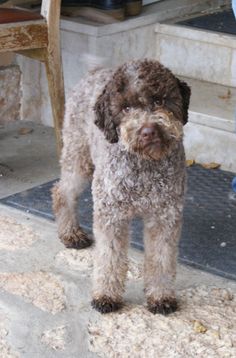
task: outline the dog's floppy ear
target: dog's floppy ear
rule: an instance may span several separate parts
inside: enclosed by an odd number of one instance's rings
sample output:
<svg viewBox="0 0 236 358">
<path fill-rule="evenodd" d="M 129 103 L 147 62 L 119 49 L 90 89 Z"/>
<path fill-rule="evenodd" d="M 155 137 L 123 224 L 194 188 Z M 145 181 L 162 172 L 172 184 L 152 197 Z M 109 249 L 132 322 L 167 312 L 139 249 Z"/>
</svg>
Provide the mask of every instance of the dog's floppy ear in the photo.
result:
<svg viewBox="0 0 236 358">
<path fill-rule="evenodd" d="M 118 136 L 115 123 L 114 124 L 112 113 L 110 107 L 110 96 L 107 89 L 105 88 L 101 95 L 98 98 L 96 103 L 94 107 L 95 115 L 95 123 L 98 127 L 98 128 L 104 132 L 105 137 L 109 143 L 117 143 L 118 141 Z"/>
<path fill-rule="evenodd" d="M 178 83 L 183 102 L 183 124 L 185 125 L 188 121 L 188 111 L 190 99 L 191 91 L 190 87 L 187 84 L 187 83 L 178 79 Z"/>
</svg>

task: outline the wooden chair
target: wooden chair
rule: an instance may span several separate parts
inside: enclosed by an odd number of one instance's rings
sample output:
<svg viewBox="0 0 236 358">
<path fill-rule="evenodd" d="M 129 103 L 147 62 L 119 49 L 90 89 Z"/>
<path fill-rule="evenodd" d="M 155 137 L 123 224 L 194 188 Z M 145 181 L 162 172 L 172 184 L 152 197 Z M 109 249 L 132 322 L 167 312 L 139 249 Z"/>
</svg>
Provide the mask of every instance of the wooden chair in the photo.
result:
<svg viewBox="0 0 236 358">
<path fill-rule="evenodd" d="M 12 51 L 31 58 L 36 59 L 44 63 L 46 67 L 47 76 L 53 116 L 57 145 L 59 155 L 62 145 L 61 134 L 64 112 L 64 86 L 61 59 L 60 46 L 60 33 L 59 29 L 60 17 L 60 10 L 61 0 L 42 0 L 41 10 L 41 14 L 25 10 L 13 8 L 0 8 L 0 53 Z"/>
</svg>

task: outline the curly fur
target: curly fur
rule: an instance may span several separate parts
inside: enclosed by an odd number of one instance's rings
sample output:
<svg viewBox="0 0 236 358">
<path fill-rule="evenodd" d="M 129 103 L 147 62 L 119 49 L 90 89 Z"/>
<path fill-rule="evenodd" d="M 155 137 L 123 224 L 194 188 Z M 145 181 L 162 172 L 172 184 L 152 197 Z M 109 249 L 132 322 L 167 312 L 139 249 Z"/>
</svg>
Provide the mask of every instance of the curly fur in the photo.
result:
<svg viewBox="0 0 236 358">
<path fill-rule="evenodd" d="M 53 192 L 54 211 L 58 225 L 59 238 L 68 246 L 77 248 L 85 246 L 85 237 L 79 225 L 76 215 L 76 206 L 78 196 L 85 186 L 88 179 L 92 180 L 92 191 L 94 202 L 94 230 L 95 242 L 93 306 L 102 312 L 108 312 L 120 306 L 127 272 L 127 255 L 130 220 L 135 216 L 143 217 L 144 224 L 145 262 L 144 280 L 148 306 L 152 312 L 170 313 L 177 308 L 174 290 L 177 248 L 181 230 L 185 183 L 185 158 L 183 146 L 183 126 L 187 121 L 190 90 L 186 83 L 179 80 L 167 69 L 158 62 L 149 60 L 130 61 L 116 70 L 104 69 L 94 71 L 81 81 L 67 102 L 63 133 L 64 145 L 61 160 L 61 178 Z M 86 242 L 91 245 L 91 239 Z"/>
</svg>

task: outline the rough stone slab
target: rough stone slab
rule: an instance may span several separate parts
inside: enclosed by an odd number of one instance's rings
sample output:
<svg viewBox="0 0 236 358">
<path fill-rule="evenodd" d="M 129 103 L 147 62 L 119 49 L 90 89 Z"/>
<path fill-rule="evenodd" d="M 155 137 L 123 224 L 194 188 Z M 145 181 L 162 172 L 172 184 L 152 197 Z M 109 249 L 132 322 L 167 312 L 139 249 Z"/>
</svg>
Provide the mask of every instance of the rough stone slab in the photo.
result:
<svg viewBox="0 0 236 358">
<path fill-rule="evenodd" d="M 19 66 L 12 66 L 4 68 L 0 68 L 0 123 L 18 120 L 20 119 L 21 92 L 21 72 Z"/>
<path fill-rule="evenodd" d="M 82 272 L 86 272 L 86 277 L 91 276 L 93 266 L 93 262 L 94 248 L 87 248 L 89 249 L 79 251 L 74 249 L 60 251 L 55 258 L 57 266 L 61 265 L 65 266 L 67 269 Z M 143 265 L 135 260 L 131 258 L 129 261 L 128 270 L 128 279 L 138 280 L 138 279 L 142 278 Z"/>
<path fill-rule="evenodd" d="M 7 337 L 9 333 L 9 329 L 8 324 L 9 326 L 9 320 L 6 314 L 0 309 L 0 350 L 1 358 L 19 358 L 19 354 L 15 351 L 13 351 L 11 347 L 8 343 L 7 341 Z"/>
<path fill-rule="evenodd" d="M 90 336 L 90 349 L 94 352 L 98 353 L 99 357 L 113 357 L 115 352 L 115 357 L 119 358 L 160 357 L 165 358 L 174 357 L 178 358 L 187 357 L 191 358 L 196 357 L 221 357 L 228 358 L 236 356 L 236 317 L 235 313 L 236 299 L 230 290 L 215 288 L 208 288 L 203 286 L 195 289 L 184 290 L 179 293 L 181 302 L 181 310 L 167 317 L 159 315 L 153 315 L 141 306 L 129 306 L 119 313 L 103 316 L 95 322 L 89 324 L 88 329 Z"/>
<path fill-rule="evenodd" d="M 0 215 L 0 228 L 1 226 L 0 235 L 0 249 L 14 250 L 21 249 L 29 248 L 38 238 L 34 231 L 27 226 L 23 225 L 10 217 Z"/>
<path fill-rule="evenodd" d="M 65 350 L 67 336 L 68 330 L 66 326 L 61 326 L 50 330 L 44 331 L 41 337 L 41 342 L 43 343 L 52 349 L 56 351 L 61 351 Z"/>
<path fill-rule="evenodd" d="M 0 288 L 12 294 L 20 296 L 24 298 L 27 302 L 31 302 L 37 307 L 45 311 L 55 314 L 65 309 L 65 303 L 64 290 L 58 279 L 54 275 L 50 273 L 44 272 L 29 272 L 25 273 L 0 273 Z"/>
</svg>

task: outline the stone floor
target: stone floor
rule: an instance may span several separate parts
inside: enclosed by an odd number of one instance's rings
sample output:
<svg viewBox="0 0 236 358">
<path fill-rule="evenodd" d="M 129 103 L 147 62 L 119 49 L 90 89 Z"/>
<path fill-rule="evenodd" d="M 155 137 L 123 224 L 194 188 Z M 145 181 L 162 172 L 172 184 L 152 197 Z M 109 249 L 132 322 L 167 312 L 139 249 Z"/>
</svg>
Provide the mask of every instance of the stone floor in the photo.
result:
<svg viewBox="0 0 236 358">
<path fill-rule="evenodd" d="M 236 282 L 231 281 L 180 265 L 178 266 L 177 289 L 181 310 L 168 317 L 158 315 L 154 316 L 146 310 L 143 291 L 142 272 L 143 254 L 130 248 L 130 264 L 123 309 L 119 312 L 103 316 L 92 309 L 90 305 L 91 293 L 92 249 L 79 251 L 65 249 L 57 238 L 55 224 L 44 219 L 1 205 L 0 214 L 0 358 L 52 358 L 56 357 L 71 358 L 109 357 L 136 358 L 177 357 L 181 358 L 202 357 L 236 357 Z M 17 192 L 50 180 L 58 176 L 58 168 L 52 130 L 20 122 L 0 129 L 1 197 Z M 31 130 L 21 130 L 26 127 Z"/>
<path fill-rule="evenodd" d="M 65 249 L 57 238 L 55 223 L 1 205 L 0 210 L 0 343 L 1 358 L 18 357 L 28 358 L 57 357 L 69 358 L 84 357 L 154 357 L 236 357 L 236 283 L 179 265 L 178 272 L 177 287 L 180 304 L 180 311 L 168 317 L 152 314 L 146 310 L 142 282 L 142 266 L 143 254 L 133 249 L 130 250 L 130 264 L 123 309 L 119 312 L 103 316 L 92 309 L 90 305 L 92 264 L 93 249 L 79 251 Z"/>
<path fill-rule="evenodd" d="M 56 153 L 56 147 L 54 133 L 53 129 L 36 123 L 25 121 L 13 121 L 5 124 L 0 122 L 0 198 L 5 197 L 14 193 L 20 192 L 33 187 L 54 179 L 59 177 L 59 170 L 58 159 Z"/>
</svg>

